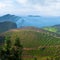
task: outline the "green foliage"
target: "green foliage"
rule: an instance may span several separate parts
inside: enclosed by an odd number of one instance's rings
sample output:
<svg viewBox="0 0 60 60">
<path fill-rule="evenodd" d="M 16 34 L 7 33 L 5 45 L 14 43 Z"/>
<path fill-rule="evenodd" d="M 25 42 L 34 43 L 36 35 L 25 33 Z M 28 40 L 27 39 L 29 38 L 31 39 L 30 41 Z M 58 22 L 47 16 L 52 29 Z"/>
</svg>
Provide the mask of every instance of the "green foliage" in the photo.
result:
<svg viewBox="0 0 60 60">
<path fill-rule="evenodd" d="M 45 60 L 49 60 L 49 58 L 48 58 Z"/>
<path fill-rule="evenodd" d="M 20 47 L 22 47 L 20 43 L 20 39 L 18 38 L 15 39 L 15 44 L 13 45 Z"/>
<path fill-rule="evenodd" d="M 5 42 L 4 46 L 2 46 L 1 53 L 1 60 L 9 60 L 10 59 L 11 51 L 11 39 L 10 41 L 9 37 L 4 38 L 6 39 Z"/>
<path fill-rule="evenodd" d="M 45 28 L 42 29 L 46 30 L 53 32 L 57 32 L 57 28 L 53 27 L 49 27 Z"/>
<path fill-rule="evenodd" d="M 56 32 L 54 33 L 60 34 L 60 25 L 54 25 L 56 26 L 46 27 L 42 29 L 52 32 Z"/>
<path fill-rule="evenodd" d="M 36 56 L 35 58 L 34 56 L 34 60 L 37 60 Z"/>
<path fill-rule="evenodd" d="M 10 39 L 11 38 L 7 36 L 5 39 L 5 48 L 8 50 L 10 50 L 11 46 L 12 48 L 12 43 Z"/>
<path fill-rule="evenodd" d="M 35 47 L 46 46 L 51 46 L 60 45 L 60 38 L 55 37 L 50 35 L 49 33 L 43 32 L 32 31 L 26 30 L 15 30 L 17 31 L 12 31 L 5 33 L 5 36 L 11 36 L 12 43 L 14 44 L 15 41 L 14 41 L 16 38 L 16 36 L 20 37 L 18 38 L 22 40 L 20 41 L 23 46 L 23 47 L 34 48 L 34 47 L 37 48 Z"/>
<path fill-rule="evenodd" d="M 22 60 L 22 57 L 21 59 L 22 55 L 22 48 L 23 48 L 21 44 L 20 45 L 20 41 L 19 38 L 16 38 L 14 46 L 12 50 L 13 52 L 12 51 L 14 58 L 14 60 Z"/>
<path fill-rule="evenodd" d="M 33 56 L 37 56 L 37 60 L 46 60 L 48 57 L 49 60 L 58 59 L 56 58 L 55 57 L 60 55 L 60 38 L 59 38 L 55 36 L 55 37 L 48 32 L 49 33 L 45 32 L 40 31 L 42 32 L 38 31 L 32 30 L 22 30 L 24 29 L 20 30 L 16 29 L 18 30 L 13 30 L 5 33 L 4 36 L 7 37 L 6 36 L 10 37 L 10 39 L 12 43 L 11 46 L 12 44 L 11 54 L 12 52 L 12 57 L 15 57 L 12 59 L 16 59 L 17 57 L 20 58 L 19 56 L 16 56 L 16 54 L 19 55 L 19 53 L 22 54 L 22 49 L 24 46 L 24 48 L 28 49 L 23 51 L 23 56 L 28 55 Z M 34 60 L 34 58 L 30 58 L 32 59 L 28 58 L 23 59 L 25 58 L 22 59 L 27 60 Z M 29 48 L 33 48 L 31 49 L 29 51 Z M 23 46 L 22 48 L 21 43 Z M 8 39 L 6 39 L 6 40 L 7 40 Z M 20 54 L 20 56 L 21 56 L 21 55 Z M 54 58 L 51 58 L 52 57 Z"/>
<path fill-rule="evenodd" d="M 5 42 L 4 47 L 3 45 L 0 51 L 1 54 L 0 55 L 1 60 L 22 60 L 22 56 L 21 58 L 22 54 L 22 48 L 23 48 L 21 44 L 20 43 L 19 37 L 18 39 L 17 37 L 13 46 L 12 47 L 12 43 L 9 37 L 8 36 L 5 40 Z"/>
</svg>

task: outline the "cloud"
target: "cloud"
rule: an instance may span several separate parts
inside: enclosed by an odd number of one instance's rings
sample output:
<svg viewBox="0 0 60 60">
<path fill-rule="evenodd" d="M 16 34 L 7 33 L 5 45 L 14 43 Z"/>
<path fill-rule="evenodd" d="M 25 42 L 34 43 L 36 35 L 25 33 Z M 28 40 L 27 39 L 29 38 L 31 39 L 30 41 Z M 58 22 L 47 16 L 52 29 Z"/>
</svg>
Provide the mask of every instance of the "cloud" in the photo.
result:
<svg viewBox="0 0 60 60">
<path fill-rule="evenodd" d="M 26 4 L 28 0 L 15 0 L 19 3 L 22 4 Z"/>
<path fill-rule="evenodd" d="M 38 15 L 45 16 L 60 16 L 60 0 L 0 0 L 0 11 L 1 11 L 0 15 L 8 13 L 20 15 L 24 15 L 33 14 L 37 15 L 36 14 Z"/>
<path fill-rule="evenodd" d="M 0 8 L 3 8 L 7 5 L 0 2 Z"/>
<path fill-rule="evenodd" d="M 33 3 L 33 1 L 35 5 L 34 6 L 34 7 L 36 11 L 36 12 L 40 12 L 38 14 L 42 15 L 43 16 L 60 16 L 60 0 L 35 0 L 30 2 Z"/>
</svg>

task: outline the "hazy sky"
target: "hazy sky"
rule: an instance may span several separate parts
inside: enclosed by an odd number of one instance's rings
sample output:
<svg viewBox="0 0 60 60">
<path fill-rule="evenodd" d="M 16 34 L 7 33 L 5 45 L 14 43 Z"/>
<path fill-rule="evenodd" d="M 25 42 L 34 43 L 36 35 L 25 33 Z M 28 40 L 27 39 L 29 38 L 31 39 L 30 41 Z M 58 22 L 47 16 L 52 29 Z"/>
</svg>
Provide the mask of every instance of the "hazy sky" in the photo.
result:
<svg viewBox="0 0 60 60">
<path fill-rule="evenodd" d="M 9 14 L 24 15 L 33 15 L 31 14 L 35 15 L 46 16 L 60 16 L 60 0 L 0 0 L 0 15 L 6 14 L 10 13 Z"/>
</svg>

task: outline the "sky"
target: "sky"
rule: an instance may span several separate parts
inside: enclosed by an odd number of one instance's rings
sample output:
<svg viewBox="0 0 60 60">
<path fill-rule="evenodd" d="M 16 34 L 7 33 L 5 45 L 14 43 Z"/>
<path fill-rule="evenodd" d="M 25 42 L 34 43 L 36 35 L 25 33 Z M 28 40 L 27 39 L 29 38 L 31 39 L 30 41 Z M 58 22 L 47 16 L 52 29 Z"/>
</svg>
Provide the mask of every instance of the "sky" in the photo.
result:
<svg viewBox="0 0 60 60">
<path fill-rule="evenodd" d="M 60 0 L 0 0 L 0 15 L 9 14 L 22 15 L 34 15 L 47 16 L 60 16 Z"/>
</svg>

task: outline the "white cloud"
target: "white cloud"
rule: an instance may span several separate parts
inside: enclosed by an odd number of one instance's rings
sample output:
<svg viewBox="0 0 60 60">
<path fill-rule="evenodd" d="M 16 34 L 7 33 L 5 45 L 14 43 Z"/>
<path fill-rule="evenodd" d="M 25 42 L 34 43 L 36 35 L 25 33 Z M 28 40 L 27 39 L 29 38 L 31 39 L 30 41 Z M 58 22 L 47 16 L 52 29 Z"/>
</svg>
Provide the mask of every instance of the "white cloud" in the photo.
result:
<svg viewBox="0 0 60 60">
<path fill-rule="evenodd" d="M 44 16 L 60 16 L 60 0 L 1 0 L 0 3 L 0 11 L 1 11 L 0 15 L 6 13 L 19 14 L 36 14 Z"/>
<path fill-rule="evenodd" d="M 24 4 L 29 0 L 16 0 L 18 3 Z"/>
<path fill-rule="evenodd" d="M 6 4 L 4 4 L 0 2 L 0 9 L 6 7 Z"/>
<path fill-rule="evenodd" d="M 16 2 L 22 5 L 27 5 L 28 1 L 29 0 L 16 0 Z"/>
<path fill-rule="evenodd" d="M 60 1 L 56 0 L 45 0 L 44 5 L 40 4 L 35 4 L 34 7 L 36 11 L 36 12 L 40 12 L 38 14 L 45 16 L 60 16 Z"/>
</svg>

